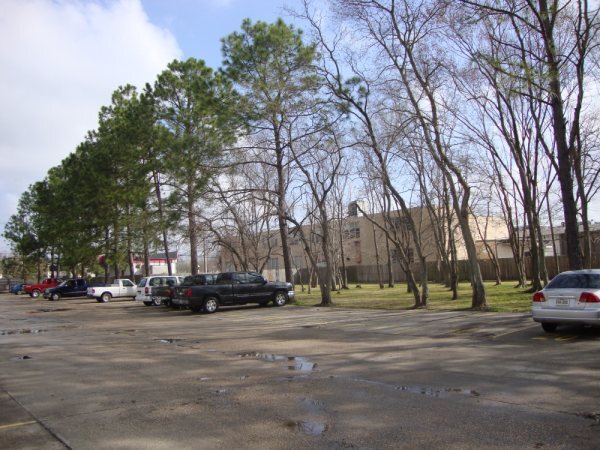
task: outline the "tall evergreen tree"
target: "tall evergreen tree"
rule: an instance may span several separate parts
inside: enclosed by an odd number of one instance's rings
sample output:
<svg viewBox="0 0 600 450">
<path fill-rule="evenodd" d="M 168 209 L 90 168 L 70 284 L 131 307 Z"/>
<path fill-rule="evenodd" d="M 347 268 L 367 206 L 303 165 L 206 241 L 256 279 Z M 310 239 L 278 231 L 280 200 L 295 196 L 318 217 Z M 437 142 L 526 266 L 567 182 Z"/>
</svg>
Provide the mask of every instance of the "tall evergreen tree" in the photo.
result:
<svg viewBox="0 0 600 450">
<path fill-rule="evenodd" d="M 277 186 L 276 190 L 278 218 L 284 263 L 286 281 L 293 282 L 292 265 L 288 242 L 286 190 L 289 181 L 288 174 L 290 157 L 290 146 L 294 138 L 289 126 L 291 122 L 305 111 L 305 99 L 313 94 L 317 88 L 315 69 L 313 65 L 315 54 L 314 46 L 303 43 L 301 30 L 288 25 L 280 19 L 271 25 L 260 21 L 254 24 L 247 18 L 242 24 L 242 30 L 231 34 L 223 39 L 224 68 L 226 72 L 242 90 L 244 95 L 244 111 L 246 119 L 254 132 L 269 136 L 263 147 L 273 155 L 273 162 L 277 175 Z"/>
<path fill-rule="evenodd" d="M 186 234 L 190 244 L 191 270 L 193 274 L 198 273 L 198 236 L 199 226 L 197 216 L 198 203 L 205 191 L 207 185 L 215 175 L 215 168 L 224 148 L 235 141 L 237 128 L 236 96 L 231 84 L 222 74 L 216 73 L 202 61 L 191 58 L 185 61 L 173 61 L 164 72 L 159 75 L 154 87 L 154 94 L 157 101 L 159 123 L 164 131 L 161 142 L 162 147 L 163 166 L 168 178 L 167 183 L 171 190 L 171 205 L 181 205 L 180 212 L 187 222 Z"/>
</svg>

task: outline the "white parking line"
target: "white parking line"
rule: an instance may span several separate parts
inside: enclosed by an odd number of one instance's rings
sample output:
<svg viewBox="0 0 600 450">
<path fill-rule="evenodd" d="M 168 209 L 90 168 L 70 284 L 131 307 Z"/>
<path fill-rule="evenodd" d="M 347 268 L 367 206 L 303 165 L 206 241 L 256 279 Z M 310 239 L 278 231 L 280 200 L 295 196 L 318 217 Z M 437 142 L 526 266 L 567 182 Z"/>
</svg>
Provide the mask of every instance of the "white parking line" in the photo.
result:
<svg viewBox="0 0 600 450">
<path fill-rule="evenodd" d="M 20 422 L 11 424 L 1 425 L 0 426 L 0 430 L 15 428 L 28 425 L 35 424 L 38 422 L 36 421 L 28 421 L 26 422 Z"/>
</svg>

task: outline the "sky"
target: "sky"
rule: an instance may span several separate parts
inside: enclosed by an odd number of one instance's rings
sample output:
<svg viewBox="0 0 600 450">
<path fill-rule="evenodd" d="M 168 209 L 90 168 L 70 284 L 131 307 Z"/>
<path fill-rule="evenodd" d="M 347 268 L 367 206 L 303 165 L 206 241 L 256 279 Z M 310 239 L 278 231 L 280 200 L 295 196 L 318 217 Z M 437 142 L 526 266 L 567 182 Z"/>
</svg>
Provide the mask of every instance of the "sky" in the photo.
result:
<svg viewBox="0 0 600 450">
<path fill-rule="evenodd" d="M 153 82 L 173 59 L 199 58 L 215 69 L 221 65 L 221 38 L 239 29 L 244 18 L 272 22 L 279 17 L 291 21 L 286 9 L 299 7 L 301 0 L 0 0 L 0 97 L 2 104 L 0 111 L 0 235 L 11 215 L 16 213 L 19 197 L 33 183 L 43 180 L 49 169 L 57 165 L 85 139 L 87 132 L 97 127 L 99 108 L 110 103 L 112 91 L 127 83 L 140 87 Z M 600 201 L 591 204 L 591 214 L 595 221 L 600 218 Z M 8 252 L 9 245 L 0 237 L 0 257 Z"/>
<path fill-rule="evenodd" d="M 85 139 L 87 132 L 97 127 L 100 107 L 110 104 L 111 94 L 116 88 L 127 83 L 141 87 L 147 82 L 153 82 L 172 60 L 193 57 L 204 60 L 210 67 L 217 68 L 222 64 L 220 38 L 240 29 L 243 18 L 272 22 L 279 17 L 288 18 L 284 7 L 298 4 L 298 0 L 1 0 L 0 17 L 0 97 L 2 101 L 0 112 L 0 235 L 11 215 L 16 213 L 19 197 L 33 183 L 43 180 L 50 168 L 56 166 Z M 0 237 L 0 256 L 8 251 L 8 244 Z"/>
</svg>

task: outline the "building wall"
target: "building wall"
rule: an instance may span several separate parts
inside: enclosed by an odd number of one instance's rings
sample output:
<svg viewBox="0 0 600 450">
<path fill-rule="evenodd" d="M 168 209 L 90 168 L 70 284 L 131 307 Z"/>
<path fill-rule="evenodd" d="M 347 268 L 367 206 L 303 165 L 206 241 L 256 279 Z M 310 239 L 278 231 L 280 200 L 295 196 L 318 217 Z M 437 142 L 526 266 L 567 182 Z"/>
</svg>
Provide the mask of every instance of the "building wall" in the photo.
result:
<svg viewBox="0 0 600 450">
<path fill-rule="evenodd" d="M 340 242 L 340 231 L 342 236 L 344 258 L 346 266 L 373 266 L 377 264 L 376 242 L 380 264 L 387 263 L 386 235 L 382 228 L 386 227 L 385 220 L 382 214 L 376 214 L 371 217 L 376 222 L 375 226 L 368 218 L 361 215 L 347 217 L 342 224 L 332 223 L 333 246 L 332 250 L 337 256 L 341 255 Z M 422 246 L 427 262 L 435 262 L 438 258 L 435 237 L 427 211 L 420 208 L 415 208 L 410 211 L 422 241 Z M 272 247 L 271 254 L 262 273 L 270 280 L 285 280 L 285 273 L 279 233 L 273 232 L 270 239 Z M 486 239 L 493 242 L 492 249 L 496 248 L 495 241 L 507 238 L 507 228 L 502 218 L 490 217 L 485 221 L 479 220 L 481 232 Z M 294 273 L 309 266 L 301 241 L 298 236 L 291 235 L 289 241 Z M 409 226 L 399 215 L 394 220 L 400 241 L 412 258 L 416 258 Z M 227 250 L 222 248 L 219 257 L 223 270 L 234 270 L 233 257 Z M 454 230 L 459 261 L 467 257 L 459 227 Z M 488 258 L 480 238 L 475 219 L 471 218 L 472 231 L 476 241 L 480 241 L 480 253 L 483 260 Z M 398 252 L 390 241 L 390 250 L 394 260 Z M 311 246 L 320 250 L 320 244 L 316 236 Z M 317 258 L 319 265 L 324 263 L 323 255 L 318 251 Z M 310 227 L 304 226 L 304 233 L 310 239 Z M 265 244 L 263 257 L 266 258 L 267 248 Z"/>
</svg>

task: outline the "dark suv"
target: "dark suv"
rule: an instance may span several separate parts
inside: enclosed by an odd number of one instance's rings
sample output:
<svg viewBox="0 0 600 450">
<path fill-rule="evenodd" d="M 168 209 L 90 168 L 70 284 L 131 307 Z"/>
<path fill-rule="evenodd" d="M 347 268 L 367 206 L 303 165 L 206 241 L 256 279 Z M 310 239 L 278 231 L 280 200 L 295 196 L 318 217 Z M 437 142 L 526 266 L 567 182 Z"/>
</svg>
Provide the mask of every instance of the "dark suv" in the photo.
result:
<svg viewBox="0 0 600 450">
<path fill-rule="evenodd" d="M 44 298 L 55 301 L 59 300 L 62 297 L 85 297 L 87 294 L 88 284 L 85 279 L 70 279 L 64 281 L 56 287 L 46 289 L 44 293 Z"/>
</svg>

